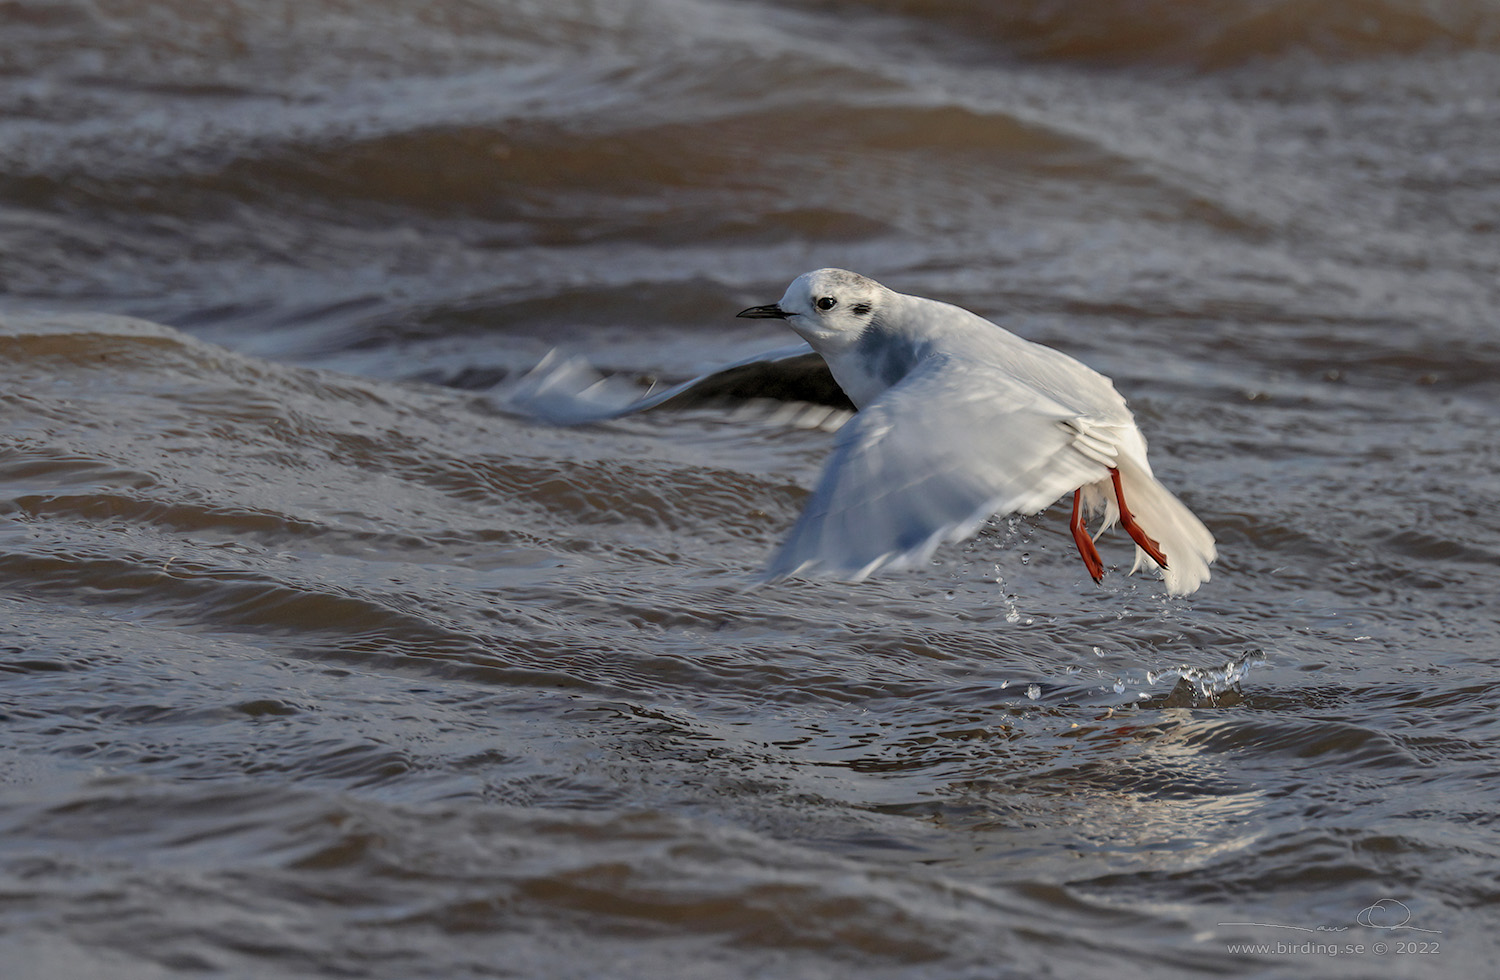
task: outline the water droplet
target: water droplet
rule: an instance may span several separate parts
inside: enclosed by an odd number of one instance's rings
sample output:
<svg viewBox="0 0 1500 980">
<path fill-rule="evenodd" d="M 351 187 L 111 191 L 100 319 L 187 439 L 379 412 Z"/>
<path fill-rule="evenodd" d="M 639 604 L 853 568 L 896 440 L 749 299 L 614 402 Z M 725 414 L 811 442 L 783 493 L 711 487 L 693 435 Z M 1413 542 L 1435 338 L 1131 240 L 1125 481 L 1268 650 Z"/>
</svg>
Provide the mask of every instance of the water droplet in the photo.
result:
<svg viewBox="0 0 1500 980">
<path fill-rule="evenodd" d="M 1027 697 L 1032 700 L 1038 700 L 1041 695 L 1041 687 L 1037 684 L 1032 684 L 1027 687 L 1026 692 Z"/>
<path fill-rule="evenodd" d="M 1119 694 L 1123 693 L 1126 686 L 1123 678 L 1116 678 L 1113 687 L 1114 693 Z"/>
</svg>

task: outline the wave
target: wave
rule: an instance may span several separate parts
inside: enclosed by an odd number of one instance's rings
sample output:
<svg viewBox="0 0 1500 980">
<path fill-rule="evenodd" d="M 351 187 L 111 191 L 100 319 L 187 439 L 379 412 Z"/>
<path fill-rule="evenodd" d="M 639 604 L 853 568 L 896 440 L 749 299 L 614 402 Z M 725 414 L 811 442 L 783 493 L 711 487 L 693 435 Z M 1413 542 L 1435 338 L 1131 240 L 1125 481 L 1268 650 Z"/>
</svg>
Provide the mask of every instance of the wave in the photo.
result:
<svg viewBox="0 0 1500 980">
<path fill-rule="evenodd" d="M 1026 0 L 1001 5 L 975 0 L 888 0 L 875 4 L 827 0 L 781 0 L 796 7 L 856 17 L 873 9 L 913 27 L 930 26 L 961 37 L 964 44 L 988 45 L 1027 60 L 1088 63 L 1119 67 L 1189 67 L 1212 70 L 1234 67 L 1255 60 L 1301 54 L 1334 61 L 1373 58 L 1431 49 L 1493 49 L 1500 41 L 1500 10 L 1485 0 L 1223 0 L 1186 4 L 1171 0 Z"/>
</svg>

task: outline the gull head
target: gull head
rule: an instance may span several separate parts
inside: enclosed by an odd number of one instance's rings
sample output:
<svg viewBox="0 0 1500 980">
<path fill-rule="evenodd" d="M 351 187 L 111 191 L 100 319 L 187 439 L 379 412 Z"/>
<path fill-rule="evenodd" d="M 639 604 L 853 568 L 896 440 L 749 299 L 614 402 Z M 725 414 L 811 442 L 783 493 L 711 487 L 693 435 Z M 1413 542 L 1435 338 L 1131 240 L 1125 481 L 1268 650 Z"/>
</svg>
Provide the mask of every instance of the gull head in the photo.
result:
<svg viewBox="0 0 1500 980">
<path fill-rule="evenodd" d="M 846 270 L 826 268 L 803 274 L 792 282 L 778 303 L 749 308 L 738 313 L 739 317 L 785 319 L 789 326 L 823 354 L 836 353 L 854 344 L 875 320 L 889 291 L 876 281 Z"/>
</svg>

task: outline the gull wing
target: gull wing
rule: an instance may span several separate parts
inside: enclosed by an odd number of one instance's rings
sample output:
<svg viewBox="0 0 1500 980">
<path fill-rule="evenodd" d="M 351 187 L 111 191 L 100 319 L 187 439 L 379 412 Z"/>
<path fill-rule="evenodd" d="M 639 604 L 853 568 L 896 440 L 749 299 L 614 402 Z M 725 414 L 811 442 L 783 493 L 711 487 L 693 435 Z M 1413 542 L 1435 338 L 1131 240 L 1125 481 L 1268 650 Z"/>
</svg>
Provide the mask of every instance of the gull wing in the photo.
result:
<svg viewBox="0 0 1500 980">
<path fill-rule="evenodd" d="M 495 393 L 497 405 L 552 424 L 575 425 L 602 422 L 658 407 L 675 399 L 689 400 L 695 396 L 709 397 L 716 394 L 736 394 L 741 373 L 750 375 L 756 389 L 768 393 L 775 382 L 753 372 L 757 368 L 775 365 L 787 371 L 798 369 L 806 375 L 810 368 L 826 376 L 828 370 L 805 342 L 769 350 L 715 369 L 677 385 L 642 395 L 639 385 L 622 378 L 603 376 L 580 357 L 567 357 L 554 350 L 514 385 Z"/>
<path fill-rule="evenodd" d="M 1080 486 L 1107 479 L 1117 451 L 1120 426 L 1089 419 L 1017 380 L 997 366 L 935 355 L 861 411 L 839 431 L 833 452 L 810 501 L 766 573 L 771 578 L 818 573 L 858 582 L 882 567 L 909 568 L 926 562 L 942 542 L 966 539 L 994 513 L 1035 513 Z"/>
</svg>

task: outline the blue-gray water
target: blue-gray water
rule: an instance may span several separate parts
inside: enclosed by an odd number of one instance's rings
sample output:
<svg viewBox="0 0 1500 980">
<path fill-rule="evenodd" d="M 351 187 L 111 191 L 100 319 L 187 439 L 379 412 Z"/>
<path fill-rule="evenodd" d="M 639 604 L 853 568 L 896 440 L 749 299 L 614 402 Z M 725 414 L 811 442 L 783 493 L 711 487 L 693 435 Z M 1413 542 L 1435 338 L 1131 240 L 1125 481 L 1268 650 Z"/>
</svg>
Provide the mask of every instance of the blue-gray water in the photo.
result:
<svg viewBox="0 0 1500 980">
<path fill-rule="evenodd" d="M 1499 953 L 1500 451 L 1500 9 L 1486 2 L 1228 0 L 1052 3 L 653 0 L 520 2 L 15 0 L 0 4 L 0 969 L 9 978 L 312 977 L 934 977 L 1483 976 Z M 776 299 L 794 274 L 829 264 L 966 306 L 1109 373 L 1135 409 L 1160 474 L 1218 535 L 1222 558 L 1200 593 L 1178 600 L 1118 567 L 1095 587 L 1074 554 L 1063 510 L 994 525 L 925 568 L 860 584 L 753 584 L 814 481 L 832 437 L 764 404 L 708 403 L 578 429 L 549 428 L 500 411 L 488 395 L 560 345 L 625 378 L 669 381 L 793 337 L 734 312 Z M 1106 562 L 1128 566 L 1132 547 L 1118 531 L 1100 541 Z"/>
</svg>

